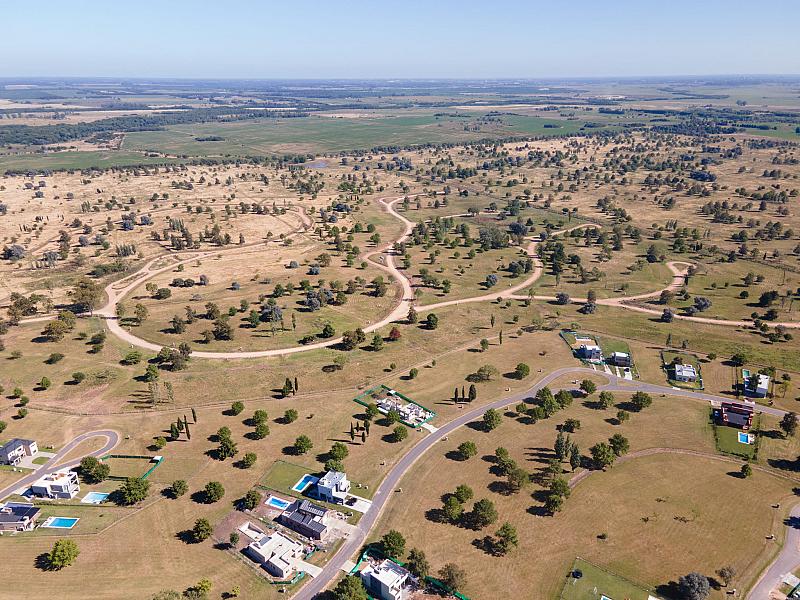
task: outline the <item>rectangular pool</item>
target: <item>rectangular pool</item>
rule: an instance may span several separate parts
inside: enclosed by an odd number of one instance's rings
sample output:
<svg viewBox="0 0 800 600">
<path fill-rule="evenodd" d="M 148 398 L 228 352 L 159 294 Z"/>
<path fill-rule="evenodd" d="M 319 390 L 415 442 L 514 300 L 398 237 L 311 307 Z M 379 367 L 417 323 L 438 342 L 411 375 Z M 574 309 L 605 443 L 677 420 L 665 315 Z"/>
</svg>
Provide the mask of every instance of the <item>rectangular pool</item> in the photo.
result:
<svg viewBox="0 0 800 600">
<path fill-rule="evenodd" d="M 49 517 L 42 523 L 41 527 L 45 528 L 68 529 L 72 529 L 76 525 L 80 518 L 54 517 Z"/>
<path fill-rule="evenodd" d="M 291 489 L 294 491 L 302 493 L 307 489 L 310 485 L 315 484 L 319 481 L 319 478 L 309 474 L 305 474 Z"/>
<path fill-rule="evenodd" d="M 108 493 L 94 492 L 88 492 L 81 501 L 82 503 L 95 504 L 99 504 L 103 502 L 107 499 L 109 495 Z"/>
<path fill-rule="evenodd" d="M 265 504 L 273 508 L 280 510 L 286 510 L 292 503 L 288 501 L 272 495 L 266 500 Z"/>
</svg>

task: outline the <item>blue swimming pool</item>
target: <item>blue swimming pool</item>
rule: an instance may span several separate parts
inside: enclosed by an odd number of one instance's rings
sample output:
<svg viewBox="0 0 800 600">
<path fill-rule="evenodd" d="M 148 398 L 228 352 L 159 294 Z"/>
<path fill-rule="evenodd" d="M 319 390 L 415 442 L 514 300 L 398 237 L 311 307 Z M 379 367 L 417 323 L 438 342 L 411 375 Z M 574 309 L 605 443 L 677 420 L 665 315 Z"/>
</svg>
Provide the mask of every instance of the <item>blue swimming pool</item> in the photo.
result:
<svg viewBox="0 0 800 600">
<path fill-rule="evenodd" d="M 738 432 L 738 439 L 739 443 L 746 444 L 751 444 L 751 442 L 750 435 L 746 433 L 740 432 Z"/>
<path fill-rule="evenodd" d="M 79 520 L 79 518 L 53 517 L 49 517 L 41 526 L 47 528 L 68 529 L 72 529 L 76 524 Z"/>
<path fill-rule="evenodd" d="M 99 504 L 103 502 L 107 499 L 109 495 L 108 493 L 94 492 L 88 492 L 81 501 L 82 503 L 95 504 Z"/>
<path fill-rule="evenodd" d="M 284 510 L 288 508 L 291 504 L 291 502 L 282 499 L 275 496 L 271 496 L 266 500 L 266 505 L 280 510 Z"/>
<path fill-rule="evenodd" d="M 306 490 L 310 485 L 315 484 L 319 481 L 319 478 L 309 474 L 305 474 L 291 489 L 297 492 L 302 492 Z"/>
</svg>

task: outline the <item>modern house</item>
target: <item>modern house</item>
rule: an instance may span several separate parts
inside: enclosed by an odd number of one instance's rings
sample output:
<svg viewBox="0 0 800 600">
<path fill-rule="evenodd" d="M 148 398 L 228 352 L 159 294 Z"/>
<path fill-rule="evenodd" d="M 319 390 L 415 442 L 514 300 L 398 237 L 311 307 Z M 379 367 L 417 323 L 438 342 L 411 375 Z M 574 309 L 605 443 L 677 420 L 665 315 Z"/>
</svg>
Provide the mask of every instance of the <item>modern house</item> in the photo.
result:
<svg viewBox="0 0 800 600">
<path fill-rule="evenodd" d="M 410 575 L 409 571 L 390 560 L 386 559 L 379 563 L 368 565 L 360 574 L 363 584 L 371 595 L 381 600 L 404 600 L 408 595 L 406 583 Z"/>
<path fill-rule="evenodd" d="M 614 366 L 623 367 L 632 367 L 632 359 L 630 354 L 622 352 L 612 352 L 609 358 L 608 362 Z"/>
<path fill-rule="evenodd" d="M 0 504 L 0 531 L 29 531 L 33 529 L 40 513 L 40 509 L 28 503 L 9 502 L 5 504 Z"/>
<path fill-rule="evenodd" d="M 421 406 L 411 402 L 407 402 L 393 390 L 387 390 L 387 396 L 377 401 L 377 407 L 383 414 L 387 414 L 391 411 L 396 411 L 399 415 L 401 420 L 407 423 L 414 425 L 425 422 L 435 415 Z"/>
<path fill-rule="evenodd" d="M 724 424 L 740 428 L 746 432 L 752 425 L 754 411 L 753 407 L 734 403 L 722 402 L 719 413 L 720 420 Z"/>
<path fill-rule="evenodd" d="M 295 569 L 295 560 L 303 555 L 303 545 L 277 531 L 271 534 L 251 543 L 245 551 L 252 559 L 260 563 L 264 569 L 274 576 L 288 578 Z"/>
<path fill-rule="evenodd" d="M 316 483 L 316 492 L 319 499 L 325 501 L 332 503 L 344 503 L 350 490 L 351 485 L 347 478 L 345 473 L 336 471 L 329 471 Z"/>
<path fill-rule="evenodd" d="M 748 376 L 745 382 L 745 390 L 746 394 L 752 396 L 765 399 L 768 394 L 769 390 L 770 377 L 767 375 L 759 373 L 754 373 Z"/>
<path fill-rule="evenodd" d="M 692 383 L 697 381 L 697 373 L 693 365 L 674 364 L 675 380 L 682 382 L 690 382 Z"/>
<path fill-rule="evenodd" d="M 327 532 L 328 514 L 328 510 L 307 500 L 297 500 L 279 516 L 278 522 L 298 533 L 310 539 L 319 540 L 323 539 Z"/>
<path fill-rule="evenodd" d="M 0 464 L 11 465 L 17 465 L 26 456 L 35 456 L 38 452 L 38 447 L 36 442 L 32 440 L 16 438 L 0 446 Z"/>
<path fill-rule="evenodd" d="M 602 360 L 602 351 L 600 347 L 596 345 L 582 345 L 578 348 L 577 353 L 578 357 L 588 360 Z"/>
<path fill-rule="evenodd" d="M 48 474 L 42 477 L 31 485 L 31 491 L 34 495 L 54 499 L 72 499 L 79 493 L 80 489 L 77 473 L 69 470 L 64 470 Z"/>
</svg>

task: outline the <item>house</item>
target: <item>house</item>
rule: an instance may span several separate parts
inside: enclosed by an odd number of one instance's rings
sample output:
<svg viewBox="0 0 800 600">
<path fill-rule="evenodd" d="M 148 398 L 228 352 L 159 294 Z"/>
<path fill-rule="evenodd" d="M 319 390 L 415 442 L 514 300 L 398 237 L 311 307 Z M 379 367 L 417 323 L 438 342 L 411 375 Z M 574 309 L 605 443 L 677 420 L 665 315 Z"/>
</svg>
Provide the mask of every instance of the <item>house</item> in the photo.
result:
<svg viewBox="0 0 800 600">
<path fill-rule="evenodd" d="M 408 591 L 405 585 L 410 575 L 409 571 L 388 559 L 386 559 L 379 563 L 368 565 L 360 574 L 363 584 L 371 595 L 381 600 L 403 600 L 408 596 Z"/>
<path fill-rule="evenodd" d="M 675 380 L 682 382 L 697 382 L 697 373 L 693 365 L 674 364 Z"/>
<path fill-rule="evenodd" d="M 316 483 L 316 490 L 318 499 L 332 503 L 343 503 L 347 497 L 350 490 L 351 485 L 347 478 L 345 473 L 336 471 L 329 471 Z"/>
<path fill-rule="evenodd" d="M 303 556 L 303 545 L 277 531 L 268 536 L 264 536 L 248 545 L 245 551 L 252 559 L 260 563 L 270 574 L 282 578 L 288 578 L 295 569 L 295 559 Z"/>
<path fill-rule="evenodd" d="M 38 447 L 36 442 L 32 440 L 22 439 L 15 438 L 0 447 L 0 464 L 13 465 L 17 465 L 26 456 L 35 456 L 38 452 Z"/>
<path fill-rule="evenodd" d="M 9 502 L 4 505 L 0 504 L 0 531 L 29 531 L 33 529 L 40 513 L 40 509 L 28 503 Z"/>
<path fill-rule="evenodd" d="M 622 352 L 612 352 L 612 353 L 609 359 L 609 363 L 616 366 L 621 367 L 632 367 L 632 360 L 630 354 Z"/>
<path fill-rule="evenodd" d="M 721 422 L 726 425 L 729 425 L 740 428 L 746 432 L 752 425 L 754 411 L 753 407 L 735 403 L 722 402 L 719 413 Z"/>
<path fill-rule="evenodd" d="M 596 345 L 582 345 L 578 348 L 577 353 L 578 357 L 588 360 L 602 360 L 602 352 L 600 347 Z"/>
<path fill-rule="evenodd" d="M 754 373 L 748 377 L 746 381 L 746 388 L 745 390 L 748 395 L 754 396 L 760 398 L 765 398 L 769 391 L 770 376 L 759 373 Z"/>
<path fill-rule="evenodd" d="M 80 489 L 77 473 L 69 470 L 64 470 L 48 474 L 42 477 L 31 485 L 31 492 L 37 496 L 55 499 L 72 499 L 79 493 Z"/>
<path fill-rule="evenodd" d="M 278 522 L 298 533 L 310 539 L 321 540 L 327 534 L 328 510 L 307 500 L 297 500 L 278 517 Z"/>
</svg>

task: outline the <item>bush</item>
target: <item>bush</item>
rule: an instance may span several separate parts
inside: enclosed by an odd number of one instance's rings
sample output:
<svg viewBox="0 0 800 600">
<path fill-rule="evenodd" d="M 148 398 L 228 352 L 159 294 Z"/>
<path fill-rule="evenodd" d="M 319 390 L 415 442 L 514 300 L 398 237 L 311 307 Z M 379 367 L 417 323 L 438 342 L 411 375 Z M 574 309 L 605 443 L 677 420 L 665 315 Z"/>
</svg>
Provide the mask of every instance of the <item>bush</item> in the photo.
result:
<svg viewBox="0 0 800 600">
<path fill-rule="evenodd" d="M 207 483 L 204 489 L 204 498 L 206 503 L 213 503 L 219 501 L 225 494 L 225 490 L 222 484 L 216 481 L 212 481 Z"/>
<path fill-rule="evenodd" d="M 146 498 L 149 490 L 149 481 L 135 477 L 129 477 L 122 485 L 119 491 L 122 504 L 127 505 L 132 505 L 142 501 Z"/>
<path fill-rule="evenodd" d="M 188 483 L 184 480 L 175 480 L 170 487 L 170 491 L 173 497 L 177 498 L 182 496 L 188 492 Z"/>
<path fill-rule="evenodd" d="M 256 508 L 259 504 L 261 500 L 260 494 L 255 490 L 249 490 L 243 498 L 240 503 L 243 509 L 248 510 L 252 510 Z"/>
<path fill-rule="evenodd" d="M 245 407 L 244 406 L 243 402 L 239 401 L 236 401 L 232 403 L 230 411 L 232 415 L 236 416 L 242 413 Z"/>
<path fill-rule="evenodd" d="M 400 442 L 408 437 L 408 432 L 407 428 L 403 425 L 398 425 L 393 429 L 392 438 L 394 442 Z"/>
<path fill-rule="evenodd" d="M 246 453 L 241 460 L 241 464 L 242 468 L 251 468 L 256 463 L 257 459 L 257 455 L 254 453 Z"/>
<path fill-rule="evenodd" d="M 45 362 L 48 364 L 54 364 L 60 361 L 65 357 L 62 353 L 51 353 Z"/>
<path fill-rule="evenodd" d="M 209 538 L 213 530 L 209 521 L 205 518 L 201 518 L 196 520 L 195 524 L 192 530 L 192 534 L 193 540 L 197 543 L 201 542 Z"/>
<path fill-rule="evenodd" d="M 85 380 L 86 376 L 85 373 L 81 372 L 74 372 L 73 374 L 72 372 L 72 377 L 73 381 L 79 384 L 80 383 Z"/>
</svg>

